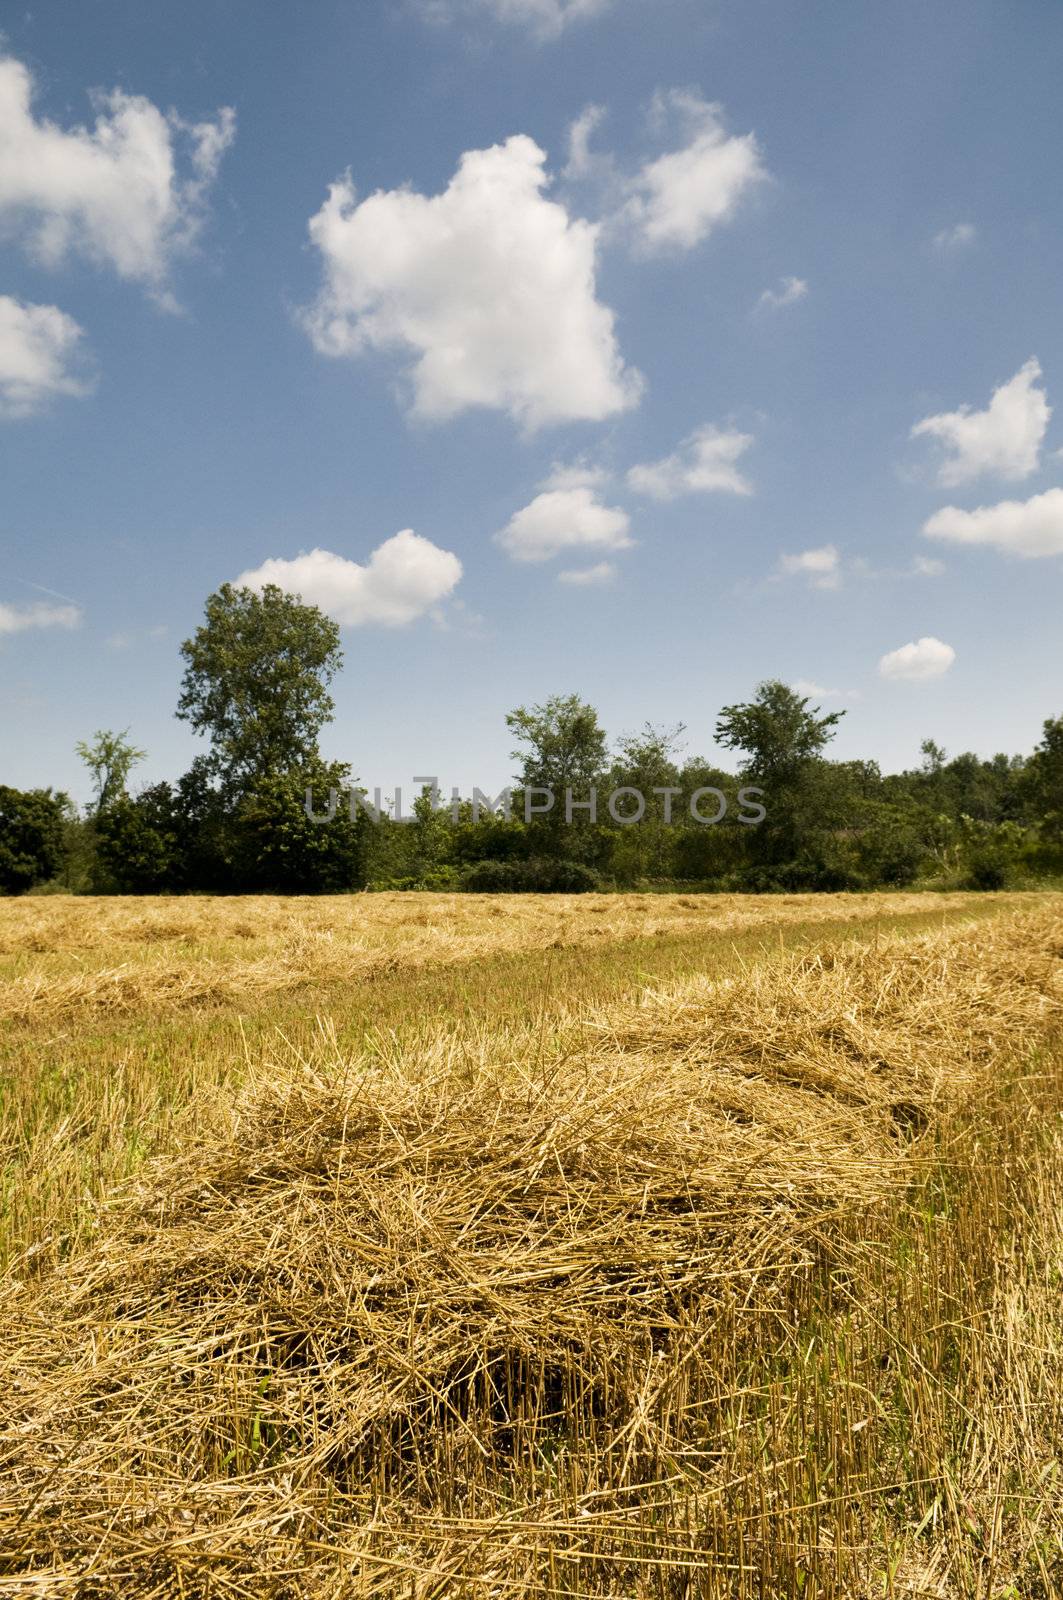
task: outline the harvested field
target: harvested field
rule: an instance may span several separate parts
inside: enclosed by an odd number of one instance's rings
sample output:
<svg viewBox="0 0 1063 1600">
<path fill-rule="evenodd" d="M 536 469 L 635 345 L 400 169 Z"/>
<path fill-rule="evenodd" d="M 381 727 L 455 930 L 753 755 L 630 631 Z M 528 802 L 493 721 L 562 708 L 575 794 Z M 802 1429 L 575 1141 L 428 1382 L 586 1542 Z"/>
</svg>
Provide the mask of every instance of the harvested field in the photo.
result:
<svg viewBox="0 0 1063 1600">
<path fill-rule="evenodd" d="M 0 1281 L 0 1595 L 164 1597 L 519 1596 L 924 1596 L 1051 1600 L 1063 1580 L 1063 903 L 1048 896 L 514 900 L 413 896 L 322 902 L 106 902 L 96 909 L 52 901 L 3 907 L 9 1051 L 3 1110 L 6 1275 Z M 201 960 L 229 983 L 207 1012 L 177 1004 L 157 975 Z M 134 985 L 119 1008 L 99 1001 L 113 970 L 107 922 L 127 931 Z M 463 962 L 482 970 L 461 1007 L 451 998 Z M 282 951 L 308 948 L 296 979 Z M 369 985 L 371 959 L 396 962 Z"/>
<path fill-rule="evenodd" d="M 274 992 L 329 984 L 372 981 L 396 972 L 511 953 L 578 946 L 593 941 L 620 942 L 685 933 L 735 935 L 769 923 L 774 929 L 825 919 L 856 924 L 889 916 L 944 914 L 977 904 L 977 896 L 958 894 L 773 896 L 767 918 L 763 898 L 754 895 L 492 896 L 387 893 L 313 898 L 253 897 L 206 899 L 159 897 L 141 900 L 52 897 L 22 900 L 5 907 L 0 929 L 0 1019 L 23 1021 L 84 1007 L 122 1012 L 245 1000 L 252 1003 Z"/>
</svg>

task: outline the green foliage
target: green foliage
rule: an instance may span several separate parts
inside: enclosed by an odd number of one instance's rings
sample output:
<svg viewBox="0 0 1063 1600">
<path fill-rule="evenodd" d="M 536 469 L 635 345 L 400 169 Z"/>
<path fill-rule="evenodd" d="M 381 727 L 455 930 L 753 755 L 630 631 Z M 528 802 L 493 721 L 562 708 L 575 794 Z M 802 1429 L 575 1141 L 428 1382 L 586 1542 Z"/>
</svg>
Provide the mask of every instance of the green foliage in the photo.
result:
<svg viewBox="0 0 1063 1600">
<path fill-rule="evenodd" d="M 0 893 L 20 894 L 55 877 L 63 863 L 67 801 L 63 794 L 53 794 L 51 789 L 23 791 L 0 785 Z"/>
<path fill-rule="evenodd" d="M 49 880 L 72 890 L 328 893 L 362 886 L 488 892 L 582 892 L 602 884 L 646 887 L 666 883 L 762 891 L 824 891 L 924 884 L 994 889 L 1063 873 L 1063 717 L 1046 720 L 1042 740 L 1031 757 L 948 755 L 932 738 L 922 741 L 920 767 L 884 778 L 873 761 L 831 761 L 825 752 L 844 713 L 827 713 L 777 679 L 760 683 L 751 700 L 722 707 L 716 726 L 717 742 L 740 755 L 739 779 L 696 755 L 679 764 L 684 728 L 645 726 L 610 749 L 595 708 L 572 693 L 514 709 L 505 719 L 519 771 L 509 815 L 459 802 L 454 815 L 425 789 L 408 820 L 348 813 L 349 769 L 323 762 L 317 740 L 334 707 L 327 688 L 342 662 L 337 625 L 318 610 L 272 585 L 257 593 L 227 584 L 207 599 L 204 623 L 181 648 L 185 668 L 177 714 L 211 742 L 176 785 L 157 784 L 130 798 L 128 776 L 143 754 L 123 734 L 102 730 L 76 748 L 92 774 L 95 801 L 83 820 L 64 797 L 0 789 L 0 887 L 14 893 Z M 646 807 L 630 826 L 610 814 L 609 797 L 622 790 L 637 791 Z M 758 788 L 767 814 L 756 826 L 736 790 Z M 328 809 L 331 789 L 342 795 L 330 821 L 315 821 L 303 804 L 308 784 L 317 817 Z M 705 815 L 717 802 L 707 793 L 692 814 L 698 791 L 718 791 L 728 803 L 715 825 Z M 552 809 L 533 814 L 541 799 L 532 790 L 550 791 Z M 629 818 L 634 797 L 616 801 Z M 597 793 L 597 817 L 584 806 Z M 568 790 L 576 808 L 565 817 Z"/>
<path fill-rule="evenodd" d="M 790 879 L 796 887 L 826 887 L 846 875 L 841 868 L 827 870 L 823 859 L 833 851 L 825 837 L 843 825 L 864 771 L 850 772 L 822 760 L 822 752 L 834 735 L 843 711 L 820 716 L 818 707 L 811 710 L 809 700 L 776 679 L 759 684 L 753 701 L 724 707 L 717 722 L 716 737 L 721 746 L 743 752 L 740 775 L 763 790 L 768 819 L 747 847 L 747 878 L 769 868 L 771 879 Z"/>
<path fill-rule="evenodd" d="M 593 864 L 601 859 L 605 846 L 599 827 L 584 810 L 574 810 L 572 823 L 566 822 L 566 791 L 571 790 L 576 805 L 589 798 L 590 789 L 599 787 L 608 764 L 607 739 L 594 708 L 573 695 L 551 697 L 541 705 L 517 708 L 506 716 L 506 726 L 518 741 L 511 758 L 519 763 L 519 789 L 514 801 L 519 813 L 523 814 L 527 790 L 548 788 L 554 796 L 553 808 L 540 817 L 533 814 L 528 829 L 528 848 L 532 854 L 553 857 L 566 856 Z M 532 806 L 540 804 L 539 796 L 530 796 Z"/>
<path fill-rule="evenodd" d="M 635 883 L 669 874 L 676 822 L 686 818 L 690 789 L 686 789 L 676 761 L 685 728 L 681 723 L 669 728 L 659 728 L 647 722 L 639 733 L 621 738 L 604 786 L 610 793 L 626 787 L 635 789 L 647 800 L 644 820 L 635 827 L 615 828 L 608 860 L 612 871 L 620 883 Z"/>
<path fill-rule="evenodd" d="M 103 813 L 126 793 L 128 779 L 133 767 L 145 758 L 146 752 L 133 746 L 128 739 L 128 729 L 118 733 L 107 730 L 96 730 L 91 744 L 80 740 L 74 748 L 89 770 L 95 794 L 95 800 L 91 810 L 97 817 Z"/>
<path fill-rule="evenodd" d="M 349 788 L 350 774 L 345 766 L 317 764 L 304 770 L 258 776 L 245 787 L 229 821 L 230 848 L 227 856 L 234 883 L 245 891 L 307 894 L 344 892 L 365 885 L 364 832 L 369 825 L 361 815 L 352 820 L 343 792 Z M 330 817 L 330 791 L 337 802 Z M 312 802 L 313 817 L 307 811 L 307 794 Z"/>
<path fill-rule="evenodd" d="M 723 747 L 745 752 L 741 773 L 771 791 L 779 792 L 799 775 L 808 763 L 820 755 L 845 713 L 839 710 L 820 717 L 819 708 L 809 709 L 810 702 L 781 681 L 771 680 L 759 684 L 753 701 L 724 707 L 717 722 L 716 739 Z"/>
<path fill-rule="evenodd" d="M 520 763 L 520 782 L 523 787 L 549 787 L 562 798 L 567 787 L 580 797 L 598 781 L 607 764 L 607 741 L 595 709 L 573 695 L 550 697 L 545 703 L 529 708 L 519 707 L 505 717 L 506 725 L 518 742 L 511 758 Z"/>
<path fill-rule="evenodd" d="M 1051 845 L 1063 847 L 1063 716 L 1044 721 L 1042 739 L 1022 775 L 1022 787 L 1025 800 L 1037 821 L 1044 839 Z"/>
<path fill-rule="evenodd" d="M 1026 837 L 1024 830 L 1013 822 L 991 823 L 964 816 L 961 820 L 961 851 L 967 874 L 965 886 L 979 890 L 1000 890 L 1011 885 L 1021 871 Z"/>
<path fill-rule="evenodd" d="M 342 663 L 338 626 L 318 609 L 270 584 L 260 593 L 226 584 L 206 602 L 206 621 L 180 649 L 186 663 L 177 715 L 212 740 L 208 771 L 229 790 L 238 790 L 258 779 L 312 767 L 319 761 L 317 737 L 335 707 L 326 689 Z"/>
<path fill-rule="evenodd" d="M 581 893 L 594 891 L 601 887 L 601 880 L 594 871 L 581 862 L 533 858 L 522 861 L 482 861 L 469 868 L 465 875 L 464 886 L 467 891 L 481 893 Z"/>
<path fill-rule="evenodd" d="M 145 894 L 171 891 L 182 886 L 183 863 L 182 846 L 184 830 L 178 795 L 168 783 L 163 782 L 145 789 L 134 800 L 123 794 L 97 816 L 96 823 L 97 852 L 100 866 L 114 888 L 123 893 Z"/>
<path fill-rule="evenodd" d="M 393 892 L 452 893 L 464 889 L 462 873 L 456 866 L 444 866 L 436 869 L 428 869 L 420 875 L 402 877 L 374 879 L 367 886 L 374 892 Z"/>
<path fill-rule="evenodd" d="M 236 798 L 210 787 L 202 766 L 188 774 L 175 789 L 164 782 L 143 791 L 134 799 L 122 797 L 97 822 L 99 859 L 111 887 L 123 893 L 179 892 L 183 890 L 308 893 L 341 892 L 363 885 L 366 822 L 352 819 L 342 793 L 329 821 L 330 792 L 345 790 L 350 779 L 346 768 L 318 766 L 310 772 L 269 775 L 252 780 Z M 313 820 L 306 811 L 306 788 L 312 795 Z"/>
<path fill-rule="evenodd" d="M 96 827 L 94 818 L 82 816 L 71 800 L 64 807 L 62 859 L 55 880 L 58 891 L 75 894 L 97 892 L 99 875 L 96 845 Z"/>
<path fill-rule="evenodd" d="M 926 862 L 927 852 L 919 816 L 910 809 L 878 801 L 870 801 L 864 807 L 854 853 L 859 873 L 867 884 L 903 888 L 915 881 Z"/>
</svg>

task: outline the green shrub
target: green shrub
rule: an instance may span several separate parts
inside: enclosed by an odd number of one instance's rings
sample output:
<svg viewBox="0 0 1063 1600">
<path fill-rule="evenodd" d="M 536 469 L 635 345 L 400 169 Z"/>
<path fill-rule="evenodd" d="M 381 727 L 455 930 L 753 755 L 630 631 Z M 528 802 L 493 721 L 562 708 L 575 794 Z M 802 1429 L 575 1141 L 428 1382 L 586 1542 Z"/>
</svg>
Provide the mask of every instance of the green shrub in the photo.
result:
<svg viewBox="0 0 1063 1600">
<path fill-rule="evenodd" d="M 464 887 L 468 892 L 485 893 L 582 893 L 598 890 L 601 886 L 599 877 L 592 869 L 579 862 L 534 858 L 526 861 L 482 861 L 469 868 L 464 876 Z"/>
</svg>

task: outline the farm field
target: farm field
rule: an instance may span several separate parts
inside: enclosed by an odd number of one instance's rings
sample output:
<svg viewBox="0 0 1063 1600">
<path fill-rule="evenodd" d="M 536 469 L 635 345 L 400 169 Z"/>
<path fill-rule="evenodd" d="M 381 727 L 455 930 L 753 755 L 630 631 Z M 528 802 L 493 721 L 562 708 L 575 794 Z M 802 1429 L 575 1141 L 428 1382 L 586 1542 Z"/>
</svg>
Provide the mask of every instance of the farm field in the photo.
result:
<svg viewBox="0 0 1063 1600">
<path fill-rule="evenodd" d="M 0 1596 L 269 1597 L 417 1596 L 913 1597 L 1052 1600 L 1063 1580 L 1063 895 L 897 894 L 772 897 L 368 895 L 310 899 L 30 898 L 0 904 Z"/>
</svg>

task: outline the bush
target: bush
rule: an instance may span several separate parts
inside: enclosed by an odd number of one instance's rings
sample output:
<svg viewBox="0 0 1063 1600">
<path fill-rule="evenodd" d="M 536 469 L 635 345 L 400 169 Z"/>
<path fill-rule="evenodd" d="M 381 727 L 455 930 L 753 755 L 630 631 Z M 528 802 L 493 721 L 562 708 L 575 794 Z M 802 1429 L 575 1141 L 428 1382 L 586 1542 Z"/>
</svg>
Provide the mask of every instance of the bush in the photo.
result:
<svg viewBox="0 0 1063 1600">
<path fill-rule="evenodd" d="M 446 865 L 428 869 L 421 873 L 401 876 L 385 876 L 373 879 L 367 886 L 371 892 L 424 892 L 443 893 L 460 891 L 464 886 L 461 874 L 454 866 Z"/>
<path fill-rule="evenodd" d="M 0 785 L 0 892 L 20 894 L 54 877 L 63 864 L 65 837 L 65 797 L 53 794 L 51 790 L 20 791 Z"/>
<path fill-rule="evenodd" d="M 962 853 L 967 870 L 965 887 L 990 892 L 1004 889 L 1021 870 L 1028 839 L 1024 829 L 1013 822 L 987 824 L 964 816 L 961 820 Z"/>
<path fill-rule="evenodd" d="M 997 891 L 1006 887 L 1009 876 L 1009 864 L 1003 853 L 990 848 L 975 853 L 970 860 L 967 886 L 973 889 L 983 891 Z"/>
<path fill-rule="evenodd" d="M 727 886 L 749 893 L 817 893 L 860 892 L 868 888 L 867 880 L 857 871 L 841 862 L 811 859 L 799 859 L 794 861 L 774 863 L 755 863 L 739 870 Z"/>
<path fill-rule="evenodd" d="M 94 884 L 97 889 L 112 887 L 121 893 L 145 894 L 165 892 L 175 889 L 180 865 L 180 820 L 174 793 L 169 784 L 164 782 L 146 789 L 134 799 L 122 795 L 96 818 L 97 853 L 103 876 Z"/>
<path fill-rule="evenodd" d="M 578 893 L 591 892 L 600 888 L 600 879 L 594 871 L 581 863 L 566 860 L 533 859 L 524 861 L 483 861 L 472 866 L 465 874 L 464 887 L 469 893 Z"/>
</svg>

